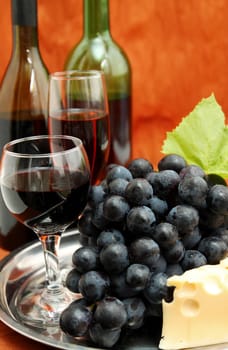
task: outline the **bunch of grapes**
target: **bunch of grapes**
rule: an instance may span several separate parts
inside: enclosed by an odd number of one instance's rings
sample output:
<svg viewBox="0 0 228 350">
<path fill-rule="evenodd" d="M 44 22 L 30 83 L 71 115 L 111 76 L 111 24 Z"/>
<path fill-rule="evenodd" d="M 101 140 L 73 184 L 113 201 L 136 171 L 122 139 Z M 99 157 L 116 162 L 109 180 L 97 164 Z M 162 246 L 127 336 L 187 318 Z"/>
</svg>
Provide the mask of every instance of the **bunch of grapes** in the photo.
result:
<svg viewBox="0 0 228 350">
<path fill-rule="evenodd" d="M 149 316 L 162 317 L 162 300 L 172 301 L 173 289 L 167 287 L 167 278 L 175 274 L 179 275 L 187 270 L 207 264 L 216 264 L 228 254 L 228 188 L 225 181 L 218 176 L 208 175 L 197 165 L 188 165 L 182 157 L 172 154 L 160 159 L 157 172 L 148 160 L 141 158 L 133 160 L 128 167 L 117 165 L 110 165 L 105 178 L 99 185 L 91 187 L 88 204 L 78 223 L 82 246 L 73 253 L 72 260 L 74 267 L 67 276 L 66 285 L 72 293 L 80 293 L 81 297 L 73 302 L 63 312 L 60 319 L 60 327 L 65 333 L 74 337 L 86 336 L 95 344 L 102 347 L 112 347 L 119 339 L 124 329 L 133 330 L 142 328 Z"/>
</svg>

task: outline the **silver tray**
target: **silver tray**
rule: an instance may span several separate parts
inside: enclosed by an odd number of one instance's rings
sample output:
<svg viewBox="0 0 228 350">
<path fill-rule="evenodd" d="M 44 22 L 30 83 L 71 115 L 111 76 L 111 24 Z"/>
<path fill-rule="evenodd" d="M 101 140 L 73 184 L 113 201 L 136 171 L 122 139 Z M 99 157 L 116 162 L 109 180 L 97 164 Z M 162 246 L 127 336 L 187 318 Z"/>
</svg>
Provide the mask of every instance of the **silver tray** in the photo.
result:
<svg viewBox="0 0 228 350">
<path fill-rule="evenodd" d="M 61 349 L 84 350 L 103 350 L 94 346 L 84 339 L 75 339 L 64 334 L 58 329 L 57 330 L 52 328 L 44 330 L 39 328 L 34 328 L 22 323 L 17 315 L 16 304 L 16 296 L 18 292 L 24 284 L 29 283 L 36 279 L 41 283 L 45 278 L 45 272 L 43 264 L 43 255 L 39 241 L 31 244 L 14 251 L 0 262 L 0 320 L 12 329 L 21 334 L 38 342 Z M 115 348 L 121 350 L 158 350 L 157 345 L 159 336 L 157 331 L 151 337 L 151 330 L 146 330 L 124 336 Z M 72 232 L 67 232 L 62 237 L 60 248 L 60 263 L 62 272 L 66 274 L 72 268 L 71 261 L 73 252 L 80 246 L 79 237 L 78 233 Z M 151 325 L 151 329 L 155 326 Z"/>
<path fill-rule="evenodd" d="M 84 339 L 75 339 L 64 334 L 58 329 L 46 329 L 34 328 L 22 323 L 17 315 L 16 304 L 16 296 L 18 292 L 25 283 L 30 283 L 34 280 L 41 282 L 45 279 L 45 273 L 43 265 L 43 255 L 39 241 L 14 251 L 0 262 L 0 320 L 12 329 L 24 336 L 46 345 L 61 349 L 72 350 L 105 350 L 96 347 Z M 155 322 L 144 328 L 140 331 L 124 334 L 120 341 L 112 350 L 158 350 L 157 346 L 160 336 L 160 325 Z M 71 261 L 72 255 L 75 250 L 80 247 L 79 236 L 77 232 L 68 232 L 63 235 L 60 248 L 60 262 L 63 275 L 72 268 Z M 198 348 L 194 348 L 194 350 L 228 350 L 228 344 L 221 344 Z"/>
</svg>

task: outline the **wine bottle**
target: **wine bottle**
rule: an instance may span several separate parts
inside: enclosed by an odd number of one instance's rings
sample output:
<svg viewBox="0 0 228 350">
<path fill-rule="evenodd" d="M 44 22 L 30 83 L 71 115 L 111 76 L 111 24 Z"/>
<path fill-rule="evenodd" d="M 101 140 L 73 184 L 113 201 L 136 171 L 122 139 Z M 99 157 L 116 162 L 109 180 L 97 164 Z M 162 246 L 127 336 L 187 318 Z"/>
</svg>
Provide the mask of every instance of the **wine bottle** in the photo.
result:
<svg viewBox="0 0 228 350">
<path fill-rule="evenodd" d="M 131 91 L 131 67 L 128 59 L 122 48 L 113 40 L 110 30 L 109 9 L 109 0 L 84 0 L 84 14 L 83 18 L 84 24 L 83 36 L 79 43 L 73 49 L 70 53 L 66 61 L 65 70 L 80 69 L 82 70 L 93 69 L 103 70 L 105 74 L 108 93 L 111 133 L 111 145 L 110 150 L 109 163 L 115 163 L 127 166 L 132 156 L 131 125 L 132 114 Z"/>
<path fill-rule="evenodd" d="M 11 140 L 31 135 L 42 134 L 47 134 L 47 106 L 48 72 L 46 67 L 41 57 L 39 49 L 37 21 L 37 0 L 11 0 L 12 20 L 12 32 L 13 38 L 12 53 L 7 67 L 1 83 L 0 96 L 0 147 L 1 155 L 4 144 Z M 35 234 L 23 225 L 17 222 L 15 218 L 11 215 L 5 205 L 0 195 L 0 245 L 7 250 L 11 250 L 35 238 Z"/>
</svg>

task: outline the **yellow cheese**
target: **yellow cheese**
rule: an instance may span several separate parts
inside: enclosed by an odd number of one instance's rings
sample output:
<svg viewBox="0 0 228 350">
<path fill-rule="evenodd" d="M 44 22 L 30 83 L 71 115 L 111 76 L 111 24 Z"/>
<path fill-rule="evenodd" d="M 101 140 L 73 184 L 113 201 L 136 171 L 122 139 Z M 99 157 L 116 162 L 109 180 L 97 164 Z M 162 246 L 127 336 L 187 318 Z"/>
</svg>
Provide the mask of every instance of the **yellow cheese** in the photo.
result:
<svg viewBox="0 0 228 350">
<path fill-rule="evenodd" d="M 189 348 L 224 343 L 228 342 L 228 257 L 216 265 L 207 265 L 187 271 L 183 274 L 179 276 L 173 276 L 168 279 L 167 285 L 175 287 L 172 301 L 170 303 L 163 301 L 163 320 L 162 333 L 159 348 L 168 350 Z M 228 349 L 228 346 L 224 349 Z"/>
</svg>

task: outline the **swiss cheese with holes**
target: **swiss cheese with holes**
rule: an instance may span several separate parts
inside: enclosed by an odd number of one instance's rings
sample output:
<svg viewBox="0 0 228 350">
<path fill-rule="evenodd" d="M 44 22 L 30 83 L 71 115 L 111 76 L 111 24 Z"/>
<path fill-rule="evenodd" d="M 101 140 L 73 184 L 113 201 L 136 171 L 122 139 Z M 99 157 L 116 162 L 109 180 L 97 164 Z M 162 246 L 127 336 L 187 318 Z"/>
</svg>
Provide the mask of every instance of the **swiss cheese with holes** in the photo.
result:
<svg viewBox="0 0 228 350">
<path fill-rule="evenodd" d="M 163 319 L 162 334 L 159 346 L 160 349 L 180 349 L 224 343 L 228 342 L 228 257 L 216 265 L 207 265 L 192 269 L 179 276 L 173 276 L 169 278 L 167 282 L 168 286 L 174 287 L 173 301 L 169 302 L 163 301 Z"/>
</svg>

